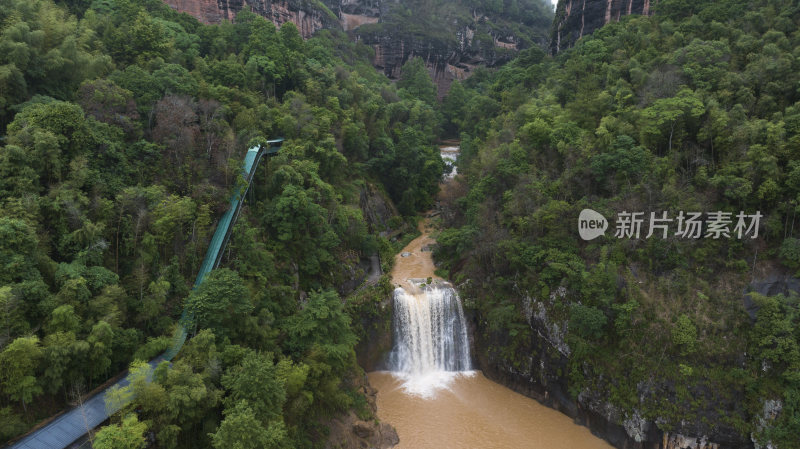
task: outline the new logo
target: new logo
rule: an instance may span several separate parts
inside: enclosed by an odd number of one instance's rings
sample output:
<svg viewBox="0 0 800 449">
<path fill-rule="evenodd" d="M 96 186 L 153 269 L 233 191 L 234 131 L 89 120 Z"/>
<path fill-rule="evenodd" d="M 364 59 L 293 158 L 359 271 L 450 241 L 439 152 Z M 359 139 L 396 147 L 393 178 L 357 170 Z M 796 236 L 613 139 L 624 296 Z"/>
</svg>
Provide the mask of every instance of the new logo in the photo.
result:
<svg viewBox="0 0 800 449">
<path fill-rule="evenodd" d="M 608 227 L 608 222 L 604 216 L 597 212 L 591 209 L 583 209 L 580 213 L 578 222 L 578 229 L 580 236 L 583 240 L 592 240 L 604 234 Z"/>
</svg>

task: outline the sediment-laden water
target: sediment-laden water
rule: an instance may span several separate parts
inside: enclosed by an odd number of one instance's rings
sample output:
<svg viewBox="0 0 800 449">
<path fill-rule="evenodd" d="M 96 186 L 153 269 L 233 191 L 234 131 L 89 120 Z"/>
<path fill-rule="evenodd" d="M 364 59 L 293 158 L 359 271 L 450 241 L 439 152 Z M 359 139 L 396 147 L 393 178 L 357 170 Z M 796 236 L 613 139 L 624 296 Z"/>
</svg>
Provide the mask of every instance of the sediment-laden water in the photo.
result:
<svg viewBox="0 0 800 449">
<path fill-rule="evenodd" d="M 612 447 L 592 434 L 588 429 L 573 423 L 570 418 L 533 400 L 489 380 L 479 371 L 456 375 L 447 382 L 447 386 L 439 389 L 431 396 L 426 397 L 409 393 L 405 387 L 406 380 L 392 373 L 384 371 L 368 373 L 370 384 L 378 390 L 377 401 L 379 419 L 396 427 L 400 440 L 399 449 L 608 449 Z"/>
<path fill-rule="evenodd" d="M 466 320 L 457 291 L 433 274 L 434 266 L 429 248 L 435 242 L 430 235 L 429 223 L 426 219 L 420 225 L 422 235 L 413 241 L 396 257 L 391 279 L 396 287 L 394 294 L 394 346 L 389 363 L 391 371 L 372 372 L 368 374 L 371 385 L 378 389 L 377 401 L 379 418 L 395 427 L 400 438 L 400 449 L 607 449 L 612 446 L 591 434 L 587 428 L 575 424 L 566 416 L 485 378 L 480 371 L 474 371 L 470 357 Z M 451 148 L 442 149 L 443 158 L 455 160 L 458 151 Z M 450 182 L 454 178 L 447 176 L 444 182 Z"/>
</svg>

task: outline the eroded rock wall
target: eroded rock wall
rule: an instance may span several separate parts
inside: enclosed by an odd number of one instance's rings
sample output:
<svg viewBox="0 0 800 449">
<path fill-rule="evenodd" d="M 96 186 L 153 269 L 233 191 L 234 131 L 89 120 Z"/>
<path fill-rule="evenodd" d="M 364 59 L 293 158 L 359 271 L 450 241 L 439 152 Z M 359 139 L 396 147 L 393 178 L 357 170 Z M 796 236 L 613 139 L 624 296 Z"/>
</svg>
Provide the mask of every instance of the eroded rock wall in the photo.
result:
<svg viewBox="0 0 800 449">
<path fill-rule="evenodd" d="M 356 39 L 375 49 L 374 65 L 392 79 L 399 78 L 402 65 L 414 56 L 423 58 L 438 88 L 439 96 L 444 96 L 453 80 L 462 80 L 469 76 L 477 66 L 494 66 L 508 61 L 521 46 L 522 36 L 515 35 L 507 25 L 509 18 L 491 17 L 475 11 L 470 14 L 441 18 L 442 30 L 431 30 L 430 34 L 409 31 L 401 24 L 385 22 L 400 2 L 396 0 L 321 0 L 317 2 L 306 0 L 164 0 L 172 9 L 188 13 L 204 23 L 213 24 L 226 20 L 233 20 L 238 12 L 247 8 L 280 26 L 288 21 L 294 23 L 304 38 L 308 38 L 322 28 L 334 28 L 346 30 Z M 533 39 L 540 45 L 546 46 L 545 29 L 541 36 Z M 527 46 L 531 45 L 531 36 L 527 36 Z"/>
<path fill-rule="evenodd" d="M 550 294 L 549 298 L 524 297 L 521 301 L 526 320 L 531 329 L 531 339 L 522 347 L 517 347 L 513 359 L 502 348 L 509 346 L 510 338 L 506 331 L 493 331 L 485 328 L 486 318 L 471 313 L 471 329 L 475 342 L 476 363 L 488 378 L 536 400 L 573 418 L 576 423 L 586 426 L 596 435 L 604 439 L 616 448 L 627 449 L 753 449 L 752 442 L 724 423 L 715 409 L 701 411 L 703 422 L 687 420 L 669 427 L 661 417 L 654 420 L 643 417 L 641 410 L 620 408 L 609 401 L 608 379 L 599 382 L 595 388 L 585 388 L 574 398 L 569 392 L 567 376 L 572 350 L 567 342 L 568 323 L 553 318 L 548 311 L 568 293 L 562 288 Z M 637 384 L 637 398 L 668 397 L 677 402 L 674 386 L 654 381 Z M 733 407 L 738 400 L 721 400 L 715 404 L 724 409 Z M 692 393 L 700 397 L 711 393 L 703 388 L 691 388 Z M 471 293 L 463 292 L 465 299 Z M 665 426 L 673 431 L 664 431 Z"/>
<path fill-rule="evenodd" d="M 618 21 L 622 16 L 634 14 L 649 15 L 653 13 L 653 8 L 659 0 L 559 0 L 554 21 L 551 42 L 551 52 L 555 54 L 574 45 L 576 41 L 582 37 L 590 34 L 599 28 L 612 21 Z"/>
<path fill-rule="evenodd" d="M 312 4 L 290 0 L 281 0 L 277 1 L 269 0 L 164 0 L 167 4 L 175 10 L 188 13 L 204 23 L 211 24 L 219 23 L 224 20 L 233 20 L 238 12 L 247 7 L 255 13 L 266 18 L 279 26 L 287 22 L 291 22 L 295 24 L 304 38 L 309 38 L 317 31 L 323 28 L 334 26 L 338 26 L 338 22 L 329 17 L 325 12 L 310 6 Z"/>
</svg>

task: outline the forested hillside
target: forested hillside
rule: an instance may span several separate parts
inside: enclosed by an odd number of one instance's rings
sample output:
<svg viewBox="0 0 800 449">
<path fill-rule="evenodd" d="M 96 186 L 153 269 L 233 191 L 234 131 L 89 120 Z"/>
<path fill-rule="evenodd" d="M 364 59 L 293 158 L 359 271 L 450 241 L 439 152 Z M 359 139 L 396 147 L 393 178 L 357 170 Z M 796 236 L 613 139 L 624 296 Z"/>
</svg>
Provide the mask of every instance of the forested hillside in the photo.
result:
<svg viewBox="0 0 800 449">
<path fill-rule="evenodd" d="M 553 13 L 549 0 L 325 0 L 317 1 L 295 0 L 223 1 L 209 0 L 163 0 L 178 11 L 188 13 L 205 23 L 218 23 L 222 20 L 234 18 L 239 11 L 249 9 L 279 26 L 284 23 L 295 23 L 303 37 L 309 37 L 321 29 L 345 30 L 353 40 L 366 44 L 374 50 L 371 60 L 378 69 L 394 80 L 399 79 L 403 65 L 415 57 L 422 58 L 434 79 L 441 98 L 447 91 L 452 81 L 468 77 L 476 66 L 498 66 L 508 61 L 520 50 L 536 45 L 545 45 L 550 32 Z"/>
<path fill-rule="evenodd" d="M 142 447 L 146 437 L 151 447 L 290 448 L 320 446 L 326 437 L 321 421 L 351 409 L 368 421 L 372 412 L 352 381 L 360 376 L 353 352 L 357 334 L 340 296 L 348 294 L 364 279 L 364 259 L 379 252 L 392 255 L 395 249 L 379 232 L 412 230 L 394 210 L 409 216 L 431 204 L 443 166 L 433 143 L 438 121 L 431 98 L 417 99 L 415 93 L 434 89 L 419 63 L 411 63 L 396 87 L 370 65 L 371 49 L 350 42 L 342 33 L 325 31 L 305 42 L 291 23 L 280 27 L 244 10 L 233 22 L 209 27 L 156 1 L 110 0 L 54 3 L 50 0 L 5 0 L 0 3 L 0 349 L 0 442 L 20 434 L 137 362 L 149 360 L 168 348 L 178 315 L 186 304 L 195 309 L 196 333 L 172 363 L 158 367 L 151 383 L 133 381 L 136 399 L 96 436 L 94 448 Z M 286 137 L 279 155 L 261 164 L 220 269 L 211 273 L 199 289 L 189 291 L 215 226 L 236 186 L 245 149 L 267 138 Z M 132 372 L 144 375 L 138 362 Z"/>
<path fill-rule="evenodd" d="M 458 171 L 464 174 L 463 196 L 451 199 L 452 215 L 440 236 L 436 257 L 462 291 L 475 318 L 482 369 L 567 410 L 570 402 L 618 427 L 630 442 L 648 441 L 653 429 L 720 444 L 720 448 L 763 446 L 770 441 L 780 448 L 800 448 L 800 312 L 796 293 L 790 293 L 782 276 L 797 276 L 800 265 L 800 226 L 795 226 L 800 200 L 800 7 L 794 1 L 703 1 L 661 0 L 652 17 L 631 16 L 605 26 L 553 59 L 535 47 L 495 72 L 481 72 L 453 89 L 443 105 L 449 132 L 462 135 L 462 153 Z M 647 239 L 646 221 L 640 237 L 616 238 L 614 218 L 624 211 L 677 215 L 680 211 L 731 212 L 734 226 L 738 212 L 763 213 L 757 238 L 685 238 L 675 234 L 677 222 L 665 239 L 659 232 Z M 611 221 L 605 236 L 586 243 L 577 234 L 578 215 L 583 208 L 595 209 Z M 748 288 L 771 295 L 743 295 Z"/>
</svg>

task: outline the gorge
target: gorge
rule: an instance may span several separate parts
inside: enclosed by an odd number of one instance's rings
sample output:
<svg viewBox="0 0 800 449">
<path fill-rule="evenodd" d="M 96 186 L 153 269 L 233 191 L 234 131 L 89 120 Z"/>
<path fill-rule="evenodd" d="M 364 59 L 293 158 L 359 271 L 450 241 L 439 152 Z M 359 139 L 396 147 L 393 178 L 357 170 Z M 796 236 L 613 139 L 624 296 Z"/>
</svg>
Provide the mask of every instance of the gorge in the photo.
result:
<svg viewBox="0 0 800 449">
<path fill-rule="evenodd" d="M 5 0 L 0 18 L 0 442 L 28 448 L 30 440 L 49 441 L 67 414 L 96 449 L 308 449 L 493 447 L 663 449 L 799 449 L 800 440 L 800 238 L 793 235 L 800 206 L 800 2 L 789 0 L 560 0 L 554 19 L 539 0 Z M 755 238 L 643 234 L 657 212 L 761 215 Z M 633 210 L 643 214 L 642 237 L 618 238 L 611 230 L 589 242 L 576 231 L 576 219 L 587 208 L 611 220 Z M 285 142 L 280 152 L 244 177 L 239 173 L 249 151 L 278 137 Z M 211 266 L 201 257 L 210 246 L 220 248 Z M 107 412 L 86 420 L 89 409 Z"/>
<path fill-rule="evenodd" d="M 393 323 L 394 347 L 388 356 L 388 371 L 375 371 L 368 373 L 370 384 L 377 389 L 377 413 L 382 422 L 394 425 L 400 439 L 398 449 L 452 449 L 485 447 L 547 449 L 608 449 L 609 445 L 559 412 L 542 405 L 484 377 L 483 372 L 473 370 L 467 322 L 458 294 L 452 285 L 436 276 L 430 250 L 435 241 L 430 235 L 434 230 L 428 217 L 420 225 L 421 235 L 409 243 L 396 257 L 391 276 L 395 289 L 393 293 Z M 457 147 L 446 147 L 441 150 L 444 159 L 457 156 Z"/>
</svg>

